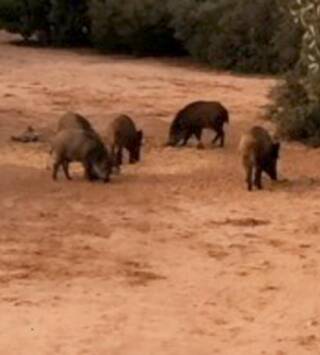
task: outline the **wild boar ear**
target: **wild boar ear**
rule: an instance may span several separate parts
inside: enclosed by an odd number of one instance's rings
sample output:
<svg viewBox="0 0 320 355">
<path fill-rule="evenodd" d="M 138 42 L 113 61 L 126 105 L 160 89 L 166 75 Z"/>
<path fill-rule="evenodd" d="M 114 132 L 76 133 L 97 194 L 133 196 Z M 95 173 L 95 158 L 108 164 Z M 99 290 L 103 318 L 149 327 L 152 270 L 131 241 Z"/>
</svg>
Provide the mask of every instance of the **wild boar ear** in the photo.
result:
<svg viewBox="0 0 320 355">
<path fill-rule="evenodd" d="M 274 143 L 273 142 L 272 149 L 272 154 L 274 158 L 278 158 L 280 149 L 280 143 L 278 142 Z"/>
</svg>

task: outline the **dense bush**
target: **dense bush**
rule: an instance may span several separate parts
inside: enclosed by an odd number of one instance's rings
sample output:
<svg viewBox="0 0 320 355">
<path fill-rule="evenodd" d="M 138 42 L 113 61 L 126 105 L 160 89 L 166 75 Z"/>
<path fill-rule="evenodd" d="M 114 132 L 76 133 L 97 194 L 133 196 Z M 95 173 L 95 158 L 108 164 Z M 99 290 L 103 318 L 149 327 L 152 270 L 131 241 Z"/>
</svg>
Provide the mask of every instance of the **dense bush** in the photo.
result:
<svg viewBox="0 0 320 355">
<path fill-rule="evenodd" d="M 320 75 L 315 76 L 312 83 L 302 79 L 298 71 L 291 71 L 286 77 L 282 84 L 274 88 L 271 94 L 272 102 L 270 109 L 271 116 L 277 125 L 278 134 L 284 138 L 295 140 L 314 146 L 320 146 Z M 317 94 L 312 96 L 309 89 L 311 85 Z"/>
<path fill-rule="evenodd" d="M 258 0 L 254 1 L 240 0 L 164 0 L 160 2 L 156 0 L 92 0 L 90 15 L 92 22 L 92 31 L 94 42 L 98 47 L 108 51 L 120 51 L 139 54 L 175 54 L 181 51 L 182 46 L 195 58 L 220 68 L 251 72 L 283 72 L 294 66 L 299 54 L 299 48 L 301 40 L 301 32 L 298 26 L 293 26 L 293 24 L 277 5 L 277 0 Z"/>
<path fill-rule="evenodd" d="M 167 0 L 160 1 L 156 0 L 93 0 L 91 3 L 92 34 L 94 43 L 101 49 L 108 51 L 117 51 L 131 53 L 140 55 L 145 54 L 176 54 L 182 52 L 182 45 L 175 39 L 173 30 L 169 25 L 171 17 L 167 7 Z"/>
<path fill-rule="evenodd" d="M 278 5 L 278 0 L 161 0 L 0 0 L 0 22 L 9 29 L 20 33 L 26 38 L 41 30 L 54 43 L 67 45 L 69 44 L 88 43 L 91 38 L 96 46 L 106 51 L 124 52 L 142 55 L 157 54 L 174 55 L 188 51 L 195 59 L 207 62 L 216 67 L 220 68 L 251 72 L 284 72 L 296 63 L 300 49 L 301 31 L 289 21 L 287 14 L 282 12 Z"/>
<path fill-rule="evenodd" d="M 18 32 L 19 28 L 20 16 L 20 8 L 18 2 L 12 2 L 12 0 L 0 0 L 0 28 L 5 28 L 10 31 L 14 32 Z"/>
<path fill-rule="evenodd" d="M 317 1 L 301 2 L 292 0 L 286 3 L 294 7 L 295 11 L 288 11 L 290 8 L 287 7 L 288 18 L 294 17 L 296 22 L 299 23 L 305 34 L 302 38 L 299 48 L 298 60 L 295 59 L 296 64 L 294 70 L 287 75 L 283 84 L 275 89 L 272 94 L 273 102 L 271 109 L 271 113 L 277 124 L 278 130 L 281 135 L 289 139 L 298 140 L 314 146 L 320 146 L 320 74 L 319 69 L 320 57 L 319 53 L 320 43 L 320 6 Z M 318 12 L 314 7 L 318 5 Z"/>
<path fill-rule="evenodd" d="M 281 12 L 273 37 L 272 42 L 273 47 L 276 54 L 275 62 L 274 67 L 277 72 L 284 73 L 290 69 L 294 69 L 299 59 L 302 43 L 302 38 L 303 32 L 301 26 L 295 24 L 291 16 L 288 16 L 287 12 Z"/>
<path fill-rule="evenodd" d="M 289 22 L 278 6 L 276 0 L 257 0 L 253 1 L 243 0 L 218 0 L 214 1 L 176 0 L 171 7 L 173 14 L 173 25 L 176 31 L 176 36 L 182 40 L 188 50 L 194 57 L 207 62 L 217 67 L 250 72 L 277 72 L 286 70 L 294 65 L 299 53 L 299 45 L 301 41 L 301 32 Z"/>
<path fill-rule="evenodd" d="M 8 31 L 19 33 L 26 39 L 30 38 L 35 32 L 40 31 L 49 32 L 49 24 L 47 19 L 50 9 L 50 1 L 46 0 L 0 0 L 0 27 L 6 28 Z"/>
<path fill-rule="evenodd" d="M 55 43 L 62 45 L 74 45 L 88 43 L 90 35 L 90 21 L 88 11 L 87 0 L 51 0 L 51 10 L 49 16 L 49 20 L 52 31 L 51 35 Z"/>
<path fill-rule="evenodd" d="M 209 50 L 212 38 L 216 34 L 221 34 L 221 30 L 219 22 L 223 14 L 226 10 L 230 1 L 219 1 L 221 0 L 213 1 L 181 0 L 174 0 L 169 3 L 169 7 L 172 17 L 171 26 L 174 28 L 176 37 L 181 40 L 187 50 L 193 57 L 202 61 L 210 62 L 209 54 Z M 219 63 L 217 58 L 215 64 Z"/>
<path fill-rule="evenodd" d="M 40 34 L 47 40 L 44 42 L 51 42 L 57 44 L 75 44 L 87 42 L 89 37 L 90 21 L 88 14 L 87 4 L 87 0 L 0 0 L 0 26 L 12 32 L 20 33 L 25 39 L 29 39 L 34 34 Z"/>
</svg>

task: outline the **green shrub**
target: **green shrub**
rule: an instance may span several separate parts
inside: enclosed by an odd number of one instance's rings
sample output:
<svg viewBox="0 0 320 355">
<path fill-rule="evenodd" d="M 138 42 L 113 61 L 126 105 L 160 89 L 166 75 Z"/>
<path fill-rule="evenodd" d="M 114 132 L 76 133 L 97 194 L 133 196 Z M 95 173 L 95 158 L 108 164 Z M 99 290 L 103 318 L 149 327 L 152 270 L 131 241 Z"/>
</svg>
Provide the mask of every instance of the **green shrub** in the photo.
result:
<svg viewBox="0 0 320 355">
<path fill-rule="evenodd" d="M 71 44 L 88 43 L 90 28 L 90 20 L 88 15 L 87 0 L 0 0 L 0 26 L 12 32 L 20 33 L 25 39 L 29 39 L 33 34 L 40 33 L 46 37 L 47 41 L 57 44 Z"/>
<path fill-rule="evenodd" d="M 50 9 L 50 0 L 0 0 L 0 26 L 12 32 L 19 33 L 26 39 L 28 39 L 37 31 L 42 31 L 49 32 L 49 23 L 47 19 Z"/>
<path fill-rule="evenodd" d="M 18 2 L 14 2 L 11 0 L 0 0 L 0 28 L 4 28 L 8 30 L 13 32 L 17 32 L 19 28 L 20 22 L 20 7 Z"/>
<path fill-rule="evenodd" d="M 276 56 L 274 67 L 275 71 L 280 73 L 284 73 L 289 70 L 294 69 L 299 60 L 302 43 L 302 37 L 303 33 L 302 29 L 300 25 L 294 23 L 292 17 L 285 12 L 280 13 L 279 21 L 275 29 L 274 34 L 272 39 L 272 43 Z"/>
<path fill-rule="evenodd" d="M 217 46 L 222 38 L 221 18 L 223 17 L 223 13 L 227 13 L 231 9 L 227 7 L 234 4 L 235 0 L 228 1 L 224 0 L 211 1 L 207 0 L 203 1 L 191 0 L 174 0 L 170 2 L 169 6 L 172 17 L 171 25 L 175 30 L 175 36 L 180 40 L 181 40 L 185 47 L 192 56 L 199 60 L 213 63 L 209 58 L 210 47 L 214 39 Z M 217 56 L 215 57 L 214 64 L 217 65 L 219 60 Z"/>
<path fill-rule="evenodd" d="M 214 67 L 247 72 L 274 73 L 284 72 L 293 67 L 298 60 L 301 44 L 301 29 L 294 25 L 287 13 L 278 6 L 278 0 L 152 0 L 0 0 L 0 22 L 4 28 L 20 33 L 26 38 L 41 30 L 55 44 L 64 45 L 87 44 L 91 41 L 99 48 L 109 52 L 124 52 L 139 55 L 175 55 L 187 52 L 195 59 L 209 63 Z"/>
<path fill-rule="evenodd" d="M 289 22 L 279 7 L 276 0 L 258 0 L 254 1 L 242 0 L 206 0 L 201 2 L 194 0 L 174 0 L 171 6 L 173 17 L 172 24 L 176 31 L 176 36 L 181 39 L 193 57 L 209 63 L 218 68 L 229 69 L 248 72 L 273 72 L 286 71 L 294 65 L 298 57 L 301 34 L 293 24 Z"/>
<path fill-rule="evenodd" d="M 170 18 L 170 14 L 167 7 L 167 1 L 147 0 L 93 0 L 91 4 L 92 34 L 94 43 L 101 49 L 108 51 L 117 51 L 131 53 L 139 55 L 174 54 L 178 53 L 182 51 L 182 45 L 175 39 L 173 29 L 169 27 Z"/>
<path fill-rule="evenodd" d="M 88 10 L 87 0 L 51 0 L 51 9 L 49 19 L 52 30 L 52 36 L 54 43 L 61 45 L 75 45 L 89 43 L 91 22 L 89 17 Z"/>
<path fill-rule="evenodd" d="M 307 82 L 301 79 L 299 73 L 295 72 L 290 72 L 282 84 L 278 86 L 272 91 L 271 96 L 273 103 L 270 108 L 270 112 L 273 119 L 276 122 L 279 135 L 290 140 L 296 140 L 314 146 L 320 146 L 320 104 L 318 98 L 310 95 Z M 320 75 L 313 79 L 318 82 L 315 85 L 317 90 L 320 90 Z"/>
</svg>

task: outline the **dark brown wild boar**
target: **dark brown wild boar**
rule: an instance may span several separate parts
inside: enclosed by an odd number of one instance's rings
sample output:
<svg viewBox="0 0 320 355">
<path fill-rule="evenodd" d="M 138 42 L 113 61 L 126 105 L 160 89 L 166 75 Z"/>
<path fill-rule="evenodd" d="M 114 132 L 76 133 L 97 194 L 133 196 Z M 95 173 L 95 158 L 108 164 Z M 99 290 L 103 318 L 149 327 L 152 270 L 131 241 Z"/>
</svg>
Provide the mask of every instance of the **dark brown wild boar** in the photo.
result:
<svg viewBox="0 0 320 355">
<path fill-rule="evenodd" d="M 112 152 L 112 155 L 116 157 L 117 164 L 121 166 L 123 159 L 123 149 L 125 148 L 129 153 L 129 163 L 132 164 L 138 162 L 140 159 L 140 155 L 143 137 L 143 133 L 142 130 L 137 130 L 134 122 L 129 116 L 125 115 L 121 115 L 113 120 L 108 129 L 107 135 L 109 140 Z"/>
<path fill-rule="evenodd" d="M 66 129 L 57 133 L 51 142 L 54 155 L 53 170 L 53 179 L 56 180 L 59 169 L 61 165 L 68 180 L 71 179 L 68 168 L 70 162 L 81 162 L 84 168 L 86 178 L 90 180 L 99 179 L 107 183 L 110 179 L 112 164 L 107 150 L 102 141 L 96 136 L 86 131 L 79 129 Z"/>
<path fill-rule="evenodd" d="M 213 145 L 220 139 L 220 146 L 223 147 L 225 140 L 224 124 L 229 122 L 229 115 L 227 110 L 220 102 L 214 101 L 197 101 L 187 105 L 177 113 L 170 127 L 169 134 L 169 139 L 167 145 L 177 146 L 180 142 L 182 146 L 186 145 L 189 139 L 194 135 L 198 140 L 198 147 L 201 148 L 203 147 L 201 140 L 203 129 L 210 129 L 216 132 L 216 135 L 212 141 Z"/>
<path fill-rule="evenodd" d="M 253 183 L 258 189 L 262 189 L 261 177 L 263 172 L 267 173 L 272 180 L 277 180 L 277 161 L 279 157 L 280 143 L 274 142 L 267 130 L 259 126 L 255 126 L 242 136 L 240 143 L 240 149 L 242 157 L 242 161 L 246 174 L 246 179 L 248 190 L 252 190 Z"/>
</svg>

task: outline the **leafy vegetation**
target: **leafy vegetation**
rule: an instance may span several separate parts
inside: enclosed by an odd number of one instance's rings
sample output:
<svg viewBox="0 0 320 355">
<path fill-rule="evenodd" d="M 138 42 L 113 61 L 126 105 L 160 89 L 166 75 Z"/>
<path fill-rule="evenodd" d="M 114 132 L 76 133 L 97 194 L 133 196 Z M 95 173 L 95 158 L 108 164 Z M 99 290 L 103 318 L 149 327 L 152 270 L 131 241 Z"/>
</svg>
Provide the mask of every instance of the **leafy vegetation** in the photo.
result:
<svg viewBox="0 0 320 355">
<path fill-rule="evenodd" d="M 279 133 L 284 137 L 295 140 L 298 140 L 313 146 L 320 146 L 320 24 L 320 5 L 318 1 L 302 2 L 292 0 L 286 8 L 288 16 L 295 20 L 296 23 L 300 25 L 304 34 L 299 49 L 299 57 L 297 58 L 294 70 L 290 71 L 287 75 L 283 84 L 276 88 L 272 94 L 273 102 L 271 109 L 272 115 L 277 124 Z"/>
<path fill-rule="evenodd" d="M 248 72 L 274 73 L 283 72 L 294 66 L 298 56 L 301 36 L 298 26 L 292 26 L 275 0 L 161 0 L 4 0 L 0 0 L 0 24 L 7 29 L 21 34 L 25 39 L 41 32 L 50 43 L 61 45 L 72 45 L 90 43 L 102 50 L 110 52 L 124 52 L 139 55 L 173 55 L 188 53 L 198 60 L 206 62 L 217 68 L 229 69 Z"/>
</svg>

